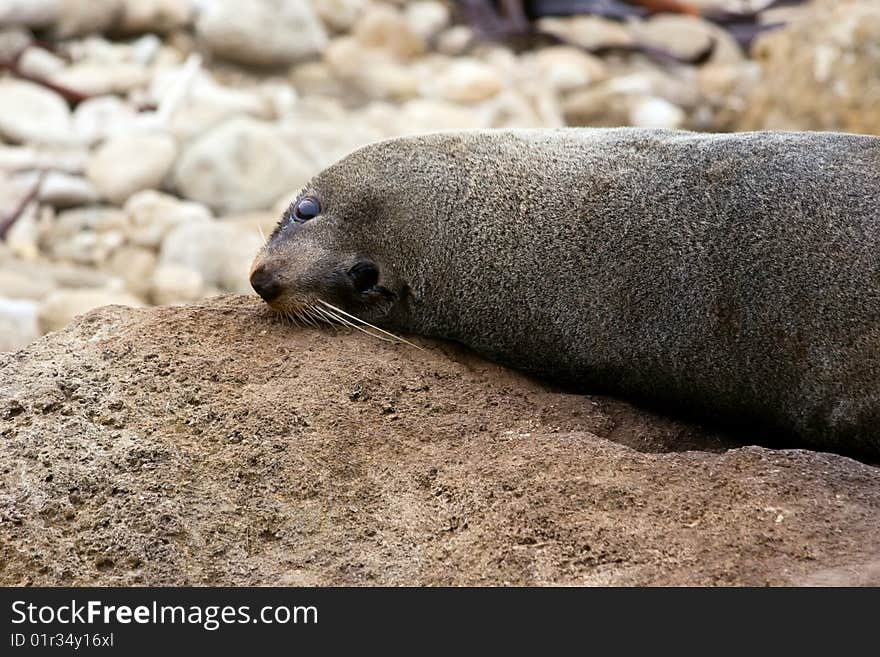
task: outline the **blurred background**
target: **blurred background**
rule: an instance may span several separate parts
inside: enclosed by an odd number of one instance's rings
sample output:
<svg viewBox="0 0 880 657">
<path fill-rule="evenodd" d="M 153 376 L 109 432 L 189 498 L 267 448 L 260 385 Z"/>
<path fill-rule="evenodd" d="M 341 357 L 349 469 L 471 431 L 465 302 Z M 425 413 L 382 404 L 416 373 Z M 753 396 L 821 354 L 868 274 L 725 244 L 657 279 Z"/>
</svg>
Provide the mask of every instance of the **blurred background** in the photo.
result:
<svg viewBox="0 0 880 657">
<path fill-rule="evenodd" d="M 107 304 L 147 305 L 190 302 L 223 292 L 251 293 L 246 274 L 254 255 L 290 200 L 312 175 L 355 148 L 381 138 L 446 129 L 583 126 L 647 126 L 712 131 L 767 129 L 836 130 L 880 134 L 880 0 L 461 0 L 0 0 L 0 351 L 15 350 L 94 307 Z"/>
</svg>

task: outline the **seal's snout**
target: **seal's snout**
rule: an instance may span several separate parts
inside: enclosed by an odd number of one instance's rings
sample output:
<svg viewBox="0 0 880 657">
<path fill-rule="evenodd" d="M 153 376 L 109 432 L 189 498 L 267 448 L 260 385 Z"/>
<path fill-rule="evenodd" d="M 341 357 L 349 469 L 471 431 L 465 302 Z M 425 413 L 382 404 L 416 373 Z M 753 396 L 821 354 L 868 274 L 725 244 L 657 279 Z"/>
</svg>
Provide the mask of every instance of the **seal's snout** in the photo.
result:
<svg viewBox="0 0 880 657">
<path fill-rule="evenodd" d="M 259 296 L 263 298 L 266 302 L 271 302 L 280 295 L 282 288 L 274 272 L 269 269 L 263 264 L 254 269 L 250 276 L 250 283 Z"/>
</svg>

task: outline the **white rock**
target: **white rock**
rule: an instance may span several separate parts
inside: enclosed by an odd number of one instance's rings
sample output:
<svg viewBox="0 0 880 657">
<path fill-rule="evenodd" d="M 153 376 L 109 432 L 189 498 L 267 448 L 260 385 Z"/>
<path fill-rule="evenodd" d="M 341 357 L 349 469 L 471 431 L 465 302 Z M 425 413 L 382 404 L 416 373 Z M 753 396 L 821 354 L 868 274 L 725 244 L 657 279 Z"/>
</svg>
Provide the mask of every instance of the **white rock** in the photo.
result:
<svg viewBox="0 0 880 657">
<path fill-rule="evenodd" d="M 16 171 L 37 168 L 37 160 L 38 156 L 35 148 L 28 146 L 0 146 L 0 170 L 7 171 Z"/>
<path fill-rule="evenodd" d="M 456 25 L 440 33 L 436 40 L 436 48 L 438 52 L 448 56 L 458 56 L 464 54 L 468 47 L 474 42 L 475 36 L 473 29 L 466 25 Z"/>
<path fill-rule="evenodd" d="M 56 285 L 62 288 L 109 289 L 107 290 L 122 291 L 126 288 L 122 279 L 110 275 L 105 271 L 100 271 L 92 267 L 86 267 L 66 262 L 55 262 L 43 263 L 42 268 L 50 273 Z"/>
<path fill-rule="evenodd" d="M 128 237 L 131 243 L 145 247 L 158 248 L 165 236 L 176 226 L 186 223 L 212 222 L 213 218 L 209 209 L 199 203 L 183 201 L 173 196 L 152 190 L 147 190 L 132 195 L 125 204 L 124 209 L 132 222 Z"/>
<path fill-rule="evenodd" d="M 244 3 L 237 0 L 214 0 L 205 4 L 196 22 L 196 32 L 203 44 L 215 55 L 241 63 L 259 66 L 275 66 L 286 65 L 319 52 L 326 44 L 326 34 L 322 25 L 312 9 L 310 3 L 303 0 L 250 0 Z"/>
<path fill-rule="evenodd" d="M 13 26 L 11 23 L 0 24 L 0 60 L 9 61 L 20 55 L 22 51 L 29 47 L 33 40 L 33 36 L 31 32 L 25 28 Z M 0 8 L 0 12 L 4 11 Z"/>
<path fill-rule="evenodd" d="M 57 171 L 50 171 L 45 174 L 39 190 L 39 200 L 58 208 L 92 204 L 97 203 L 100 197 L 98 191 L 91 182 L 81 177 Z"/>
<path fill-rule="evenodd" d="M 490 113 L 482 108 L 478 111 L 443 101 L 417 99 L 404 103 L 400 108 L 381 103 L 372 103 L 363 113 L 363 120 L 368 124 L 380 129 L 384 137 L 391 137 L 443 130 L 463 130 L 490 127 Z"/>
<path fill-rule="evenodd" d="M 426 85 L 429 95 L 457 103 L 475 103 L 484 101 L 498 94 L 502 88 L 502 83 L 496 70 L 490 66 L 472 58 L 460 58 L 453 61 L 437 78 Z"/>
<path fill-rule="evenodd" d="M 99 233 L 91 232 L 84 232 L 76 234 L 66 242 L 56 243 L 53 252 L 55 257 L 79 264 L 97 266 L 104 266 L 114 251 L 124 243 L 124 234 L 119 231 L 108 231 Z"/>
<path fill-rule="evenodd" d="M 142 66 L 136 63 L 98 63 L 85 62 L 76 64 L 57 72 L 50 78 L 52 82 L 91 96 L 110 94 L 125 94 L 133 90 L 146 87 L 149 81 L 149 72 Z"/>
<path fill-rule="evenodd" d="M 26 171 L 0 177 L 0 216 L 10 213 L 13 209 L 18 207 L 28 196 L 34 194 L 40 177 L 39 171 Z"/>
<path fill-rule="evenodd" d="M 166 99 L 173 96 L 181 85 L 185 88 L 184 96 L 176 109 L 171 115 L 170 127 L 174 135 L 182 140 L 188 140 L 199 136 L 227 119 L 244 115 L 260 118 L 271 118 L 274 113 L 273 100 L 265 96 L 260 90 L 239 89 L 219 84 L 207 73 L 191 74 L 189 63 L 156 73 L 147 95 L 151 101 L 162 107 Z"/>
<path fill-rule="evenodd" d="M 60 71 L 64 69 L 67 65 L 63 59 L 52 53 L 42 48 L 36 47 L 28 47 L 21 55 L 19 62 L 19 69 L 23 72 L 33 76 L 44 78 L 48 78 Z"/>
<path fill-rule="evenodd" d="M 283 141 L 276 127 L 268 123 L 246 118 L 238 118 L 225 122 L 185 147 L 178 160 L 174 175 L 175 185 L 184 197 L 198 201 L 221 213 L 262 209 L 269 207 L 283 193 L 290 189 L 304 184 L 317 171 L 312 163 L 304 162 L 301 154 L 294 151 Z"/>
<path fill-rule="evenodd" d="M 136 246 L 124 245 L 114 251 L 107 263 L 106 270 L 123 281 L 127 290 L 143 299 L 148 299 L 152 285 L 152 277 L 158 261 L 156 252 L 152 249 Z"/>
<path fill-rule="evenodd" d="M 15 299 L 22 299 L 36 301 L 43 299 L 55 289 L 55 284 L 51 276 L 46 273 L 45 267 L 38 263 L 21 261 L 12 261 L 0 269 L 0 298 Z"/>
<path fill-rule="evenodd" d="M 434 0 L 420 0 L 407 3 L 404 10 L 404 17 L 411 30 L 425 40 L 432 38 L 449 25 L 451 17 L 449 8 L 442 2 Z"/>
<path fill-rule="evenodd" d="M 122 14 L 123 7 L 122 0 L 58 0 L 58 19 L 55 25 L 55 33 L 62 38 L 67 38 L 86 34 L 103 33 L 117 24 Z"/>
<path fill-rule="evenodd" d="M 419 93 L 420 73 L 414 66 L 399 61 L 386 51 L 375 49 L 365 49 L 352 37 L 342 37 L 333 40 L 324 52 L 325 62 L 334 76 L 342 80 L 349 86 L 357 89 L 372 99 L 393 99 L 398 101 L 416 97 Z"/>
<path fill-rule="evenodd" d="M 79 233 L 86 232 L 126 231 L 130 223 L 128 215 L 120 209 L 100 206 L 71 209 L 60 212 L 54 221 L 54 227 L 50 236 L 52 240 L 63 242 L 69 240 Z"/>
<path fill-rule="evenodd" d="M 316 12 L 325 25 L 335 32 L 350 32 L 369 4 L 369 0 L 312 0 Z"/>
<path fill-rule="evenodd" d="M 25 260 L 34 260 L 38 258 L 39 254 L 38 204 L 34 201 L 26 207 L 7 233 L 5 239 L 6 245 L 15 256 Z"/>
<path fill-rule="evenodd" d="M 529 128 L 562 127 L 564 123 L 560 108 L 553 93 L 549 90 L 543 93 L 529 89 L 518 91 L 511 89 L 500 94 L 490 102 L 483 107 L 489 114 L 490 127 L 505 129 Z"/>
<path fill-rule="evenodd" d="M 46 250 L 55 258 L 84 265 L 100 266 L 105 264 L 115 250 L 123 244 L 129 221 L 125 213 L 115 208 L 97 207 L 88 207 L 62 211 L 55 221 L 53 230 L 44 236 L 43 242 Z"/>
<path fill-rule="evenodd" d="M 340 120 L 317 120 L 297 117 L 279 127 L 280 133 L 289 146 L 307 162 L 313 162 L 315 171 L 325 168 L 356 149 L 382 138 L 383 133 L 367 125 L 356 117 L 341 119 L 350 127 L 345 130 L 339 130 Z M 304 181 L 300 182 L 289 190 L 298 190 Z"/>
<path fill-rule="evenodd" d="M 687 117 L 682 109 L 662 98 L 654 97 L 645 97 L 637 100 L 633 105 L 630 111 L 630 124 L 636 127 L 653 128 L 668 128 L 673 129 L 681 127 Z"/>
<path fill-rule="evenodd" d="M 705 52 L 714 40 L 714 46 L 708 61 L 714 64 L 736 64 L 742 62 L 745 56 L 741 48 L 728 31 L 708 21 L 692 16 L 665 14 L 660 14 L 645 21 L 633 22 L 632 29 L 640 43 L 658 48 L 682 58 L 693 58 Z"/>
<path fill-rule="evenodd" d="M 137 113 L 133 107 L 116 96 L 112 95 L 103 95 L 87 99 L 78 105 L 73 114 L 73 124 L 75 132 L 85 142 L 93 143 L 104 139 L 112 135 L 130 131 L 136 122 Z"/>
<path fill-rule="evenodd" d="M 177 265 L 198 272 L 206 285 L 215 287 L 227 292 L 248 293 L 252 290 L 248 278 L 250 266 L 263 241 L 257 233 L 229 223 L 215 222 L 209 224 L 201 223 L 190 223 L 181 225 L 172 230 L 163 242 L 159 259 L 160 265 Z"/>
<path fill-rule="evenodd" d="M 260 97 L 263 98 L 271 109 L 272 114 L 272 118 L 280 118 L 292 115 L 296 109 L 299 99 L 295 89 L 288 84 L 284 83 L 273 83 L 269 82 L 262 85 L 258 91 Z"/>
<path fill-rule="evenodd" d="M 91 35 L 66 43 L 65 51 L 74 63 L 100 64 L 105 65 L 109 64 L 132 63 L 130 43 L 109 40 L 100 35 Z"/>
<path fill-rule="evenodd" d="M 153 303 L 160 305 L 192 302 L 204 296 L 205 292 L 204 280 L 200 272 L 175 264 L 165 264 L 156 269 L 152 278 L 151 297 Z"/>
<path fill-rule="evenodd" d="M 29 82 L 8 79 L 0 81 L 0 133 L 13 142 L 38 143 L 60 143 L 73 141 L 70 112 L 67 104 L 61 96 L 38 85 Z"/>
<path fill-rule="evenodd" d="M 163 45 L 162 40 L 155 34 L 146 34 L 131 43 L 131 56 L 133 61 L 137 64 L 144 66 L 150 65 L 162 53 Z"/>
<path fill-rule="evenodd" d="M 0 25 L 22 25 L 37 28 L 48 27 L 57 21 L 59 13 L 58 0 L 6 0 L 0 3 Z"/>
<path fill-rule="evenodd" d="M 39 304 L 33 301 L 0 297 L 0 352 L 11 351 L 17 351 L 38 338 L 40 334 L 37 318 Z"/>
<path fill-rule="evenodd" d="M 332 74 L 339 76 L 351 76 L 360 74 L 362 70 L 376 62 L 386 62 L 390 60 L 390 56 L 386 53 L 376 52 L 362 47 L 353 36 L 343 36 L 331 40 L 322 53 L 323 59 Z"/>
<path fill-rule="evenodd" d="M 149 32 L 166 33 L 179 29 L 187 27 L 193 19 L 195 6 L 192 0 L 123 0 L 123 7 L 118 26 L 119 31 L 126 33 L 138 33 Z"/>
<path fill-rule="evenodd" d="M 136 297 L 125 292 L 105 289 L 81 289 L 77 290 L 59 290 L 52 293 L 43 303 L 39 310 L 38 319 L 39 328 L 41 333 L 59 330 L 68 324 L 73 318 L 105 305 L 121 305 L 138 307 L 143 305 Z"/>
<path fill-rule="evenodd" d="M 660 98 L 679 108 L 691 109 L 699 104 L 700 98 L 696 80 L 689 81 L 689 75 L 680 77 L 662 73 L 658 70 L 646 70 L 610 78 L 594 86 L 574 91 L 564 99 L 563 106 L 566 122 L 570 125 L 599 126 L 612 126 L 631 125 L 635 118 L 634 110 L 645 97 Z M 644 118 L 653 110 L 659 117 L 660 105 L 649 103 L 637 115 Z M 667 121 L 675 112 L 666 107 Z"/>
<path fill-rule="evenodd" d="M 83 173 L 89 154 L 85 148 L 77 147 L 69 148 L 65 147 L 29 146 L 0 146 L 0 170 L 7 171 L 15 171 L 36 169 L 64 171 L 70 173 Z"/>
<path fill-rule="evenodd" d="M 136 133 L 113 137 L 101 145 L 94 153 L 87 167 L 87 176 L 94 184 L 102 196 L 117 204 L 122 204 L 133 194 L 139 191 L 159 187 L 170 169 L 177 154 L 177 145 L 172 137 L 162 134 L 141 134 Z"/>
<path fill-rule="evenodd" d="M 558 91 L 563 92 L 592 84 L 607 77 L 606 67 L 602 60 L 573 47 L 565 46 L 556 46 L 541 49 L 534 54 L 539 79 L 549 84 Z"/>
<path fill-rule="evenodd" d="M 276 228 L 282 215 L 286 210 L 288 206 L 281 206 L 279 210 L 279 203 L 276 203 L 271 210 L 265 211 L 242 213 L 222 216 L 217 220 L 225 224 L 230 224 L 242 230 L 255 236 L 259 236 L 261 241 L 265 241 L 266 237 Z"/>
<path fill-rule="evenodd" d="M 553 17 L 540 19 L 537 23 L 539 31 L 557 36 L 567 42 L 584 47 L 589 50 L 601 47 L 616 46 L 628 46 L 633 44 L 635 40 L 626 25 L 599 16 L 579 15 L 579 16 L 560 18 Z"/>
<path fill-rule="evenodd" d="M 372 5 L 359 21 L 355 27 L 353 35 L 361 47 L 383 50 L 401 59 L 410 59 L 425 52 L 427 47 L 424 38 L 414 31 L 402 13 L 394 7 L 387 5 Z"/>
<path fill-rule="evenodd" d="M 349 89 L 348 82 L 335 75 L 328 64 L 323 61 L 314 61 L 298 64 L 292 69 L 289 78 L 290 82 L 302 99 L 306 99 L 310 97 L 339 98 L 345 98 Z"/>
</svg>

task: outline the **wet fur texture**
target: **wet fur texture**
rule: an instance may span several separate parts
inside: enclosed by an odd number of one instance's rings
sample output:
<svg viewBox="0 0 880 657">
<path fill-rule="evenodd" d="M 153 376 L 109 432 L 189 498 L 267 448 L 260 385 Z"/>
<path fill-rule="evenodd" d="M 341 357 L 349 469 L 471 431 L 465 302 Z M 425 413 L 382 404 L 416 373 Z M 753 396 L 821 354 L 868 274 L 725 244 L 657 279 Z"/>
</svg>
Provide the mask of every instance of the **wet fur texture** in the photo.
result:
<svg viewBox="0 0 880 657">
<path fill-rule="evenodd" d="M 293 299 L 321 293 L 353 313 L 390 329 L 460 341 L 488 358 L 589 391 L 608 392 L 722 418 L 758 422 L 798 436 L 804 445 L 880 456 L 880 138 L 842 134 L 766 132 L 717 135 L 623 128 L 448 133 L 392 140 L 362 148 L 317 176 L 304 191 L 320 197 L 323 215 L 298 227 L 283 223 L 257 261 L 273 264 Z M 386 299 L 348 298 L 329 282 L 364 256 L 378 264 Z"/>
</svg>

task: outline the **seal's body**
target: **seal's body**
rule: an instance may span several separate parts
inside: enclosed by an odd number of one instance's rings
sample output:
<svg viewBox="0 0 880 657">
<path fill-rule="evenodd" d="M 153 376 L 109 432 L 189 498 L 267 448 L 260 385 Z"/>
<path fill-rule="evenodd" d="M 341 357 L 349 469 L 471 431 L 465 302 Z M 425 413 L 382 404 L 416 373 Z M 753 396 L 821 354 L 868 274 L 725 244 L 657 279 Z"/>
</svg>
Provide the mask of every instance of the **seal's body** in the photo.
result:
<svg viewBox="0 0 880 657">
<path fill-rule="evenodd" d="M 562 130 L 449 133 L 393 140 L 364 147 L 318 175 L 293 205 L 257 259 L 252 276 L 255 288 L 278 310 L 312 309 L 317 301 L 393 330 L 456 340 L 497 361 L 590 390 L 613 393 L 716 415 L 762 422 L 796 434 L 811 445 L 880 455 L 880 139 L 864 135 L 771 132 L 722 135 L 634 129 L 566 129 Z"/>
</svg>

